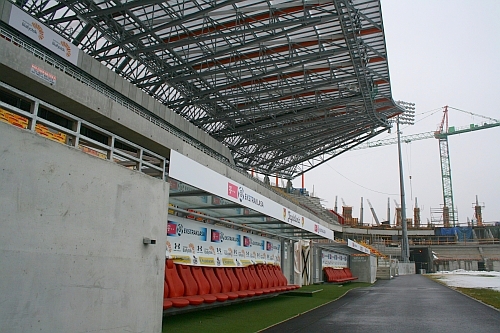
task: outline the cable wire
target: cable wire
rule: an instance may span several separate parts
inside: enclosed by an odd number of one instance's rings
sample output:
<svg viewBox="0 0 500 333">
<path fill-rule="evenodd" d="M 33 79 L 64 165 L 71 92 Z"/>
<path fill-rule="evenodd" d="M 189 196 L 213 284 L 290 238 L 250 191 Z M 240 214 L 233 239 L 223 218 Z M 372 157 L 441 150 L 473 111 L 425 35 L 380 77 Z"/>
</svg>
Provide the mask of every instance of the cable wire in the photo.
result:
<svg viewBox="0 0 500 333">
<path fill-rule="evenodd" d="M 371 189 L 355 182 L 345 176 L 336 170 L 330 165 L 327 163 L 326 163 L 330 168 L 342 177 L 349 181 L 350 182 L 360 187 L 373 192 L 381 194 L 389 195 L 394 196 L 394 195 L 398 195 L 400 194 L 388 193 L 379 191 Z"/>
</svg>

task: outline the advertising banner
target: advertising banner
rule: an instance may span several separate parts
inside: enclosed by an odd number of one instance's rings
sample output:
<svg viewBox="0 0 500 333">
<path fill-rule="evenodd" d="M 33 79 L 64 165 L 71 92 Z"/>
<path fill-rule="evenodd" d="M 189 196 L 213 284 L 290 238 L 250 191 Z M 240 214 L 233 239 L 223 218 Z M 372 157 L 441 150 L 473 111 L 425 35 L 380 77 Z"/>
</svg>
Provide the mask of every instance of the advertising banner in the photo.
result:
<svg viewBox="0 0 500 333">
<path fill-rule="evenodd" d="M 12 6 L 8 24 L 22 33 L 59 56 L 69 61 L 75 65 L 77 65 L 79 49 L 67 40 L 59 35 L 55 32 L 20 9 L 16 6 Z"/>
<path fill-rule="evenodd" d="M 348 247 L 355 249 L 359 251 L 367 254 L 371 254 L 371 253 L 370 249 L 367 248 L 349 239 L 348 240 Z"/>
<path fill-rule="evenodd" d="M 348 255 L 322 250 L 322 267 L 337 267 L 335 268 L 344 267 L 348 267 Z"/>
<path fill-rule="evenodd" d="M 191 220 L 179 217 L 171 217 L 168 221 L 167 228 L 166 257 L 172 259 L 178 263 L 200 266 L 229 267 L 237 267 L 246 266 L 258 263 L 281 264 L 281 244 L 279 241 L 223 227 Z"/>
<path fill-rule="evenodd" d="M 333 231 L 293 211 L 246 187 L 198 163 L 175 151 L 171 151 L 169 173 L 169 177 L 181 181 L 230 201 L 234 202 L 299 228 L 324 237 L 333 240 L 334 236 Z"/>
</svg>

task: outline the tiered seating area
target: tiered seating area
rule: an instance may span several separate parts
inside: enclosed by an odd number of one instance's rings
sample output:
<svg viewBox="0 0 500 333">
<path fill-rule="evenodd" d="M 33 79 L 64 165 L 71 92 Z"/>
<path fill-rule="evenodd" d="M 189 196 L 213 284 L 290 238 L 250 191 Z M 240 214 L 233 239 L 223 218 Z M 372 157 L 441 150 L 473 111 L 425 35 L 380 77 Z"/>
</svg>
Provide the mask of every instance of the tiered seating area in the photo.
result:
<svg viewBox="0 0 500 333">
<path fill-rule="evenodd" d="M 352 274 L 351 270 L 348 268 L 337 269 L 330 267 L 324 267 L 323 269 L 325 277 L 325 281 L 331 283 L 343 283 L 353 281 L 358 279 L 358 277 L 354 277 Z"/>
<path fill-rule="evenodd" d="M 164 295 L 163 307 L 164 313 L 176 313 L 186 310 L 199 309 L 216 306 L 221 303 L 227 304 L 252 299 L 274 296 L 300 287 L 296 285 L 289 285 L 279 266 L 260 264 L 243 267 L 204 267 L 175 264 L 172 259 L 167 259 L 165 268 Z"/>
<path fill-rule="evenodd" d="M 382 253 L 376 248 L 373 246 L 362 241 L 361 240 L 360 244 L 370 249 L 371 253 L 377 256 L 378 257 L 384 258 L 388 258 L 388 256 Z"/>
</svg>

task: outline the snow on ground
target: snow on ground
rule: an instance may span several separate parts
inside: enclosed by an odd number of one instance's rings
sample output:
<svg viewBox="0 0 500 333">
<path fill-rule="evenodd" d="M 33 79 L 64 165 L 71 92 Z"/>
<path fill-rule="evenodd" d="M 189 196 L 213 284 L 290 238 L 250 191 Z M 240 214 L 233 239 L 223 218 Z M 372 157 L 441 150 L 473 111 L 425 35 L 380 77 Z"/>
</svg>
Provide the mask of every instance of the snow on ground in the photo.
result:
<svg viewBox="0 0 500 333">
<path fill-rule="evenodd" d="M 437 277 L 441 281 L 447 285 L 453 287 L 476 288 L 481 288 L 492 289 L 500 291 L 500 272 L 492 271 L 468 271 L 460 269 L 453 271 L 441 271 L 430 275 Z"/>
</svg>

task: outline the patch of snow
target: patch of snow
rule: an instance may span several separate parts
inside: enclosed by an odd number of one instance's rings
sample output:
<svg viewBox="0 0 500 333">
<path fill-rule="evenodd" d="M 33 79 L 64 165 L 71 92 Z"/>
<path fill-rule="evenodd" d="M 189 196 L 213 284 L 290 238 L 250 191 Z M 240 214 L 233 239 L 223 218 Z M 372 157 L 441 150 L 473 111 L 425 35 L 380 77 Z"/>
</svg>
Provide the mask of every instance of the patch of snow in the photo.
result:
<svg viewBox="0 0 500 333">
<path fill-rule="evenodd" d="M 500 291 L 500 272 L 492 271 L 468 271 L 461 269 L 453 271 L 441 271 L 430 275 L 440 278 L 438 279 L 447 285 L 452 287 L 475 288 L 493 289 L 494 290 Z"/>
</svg>

